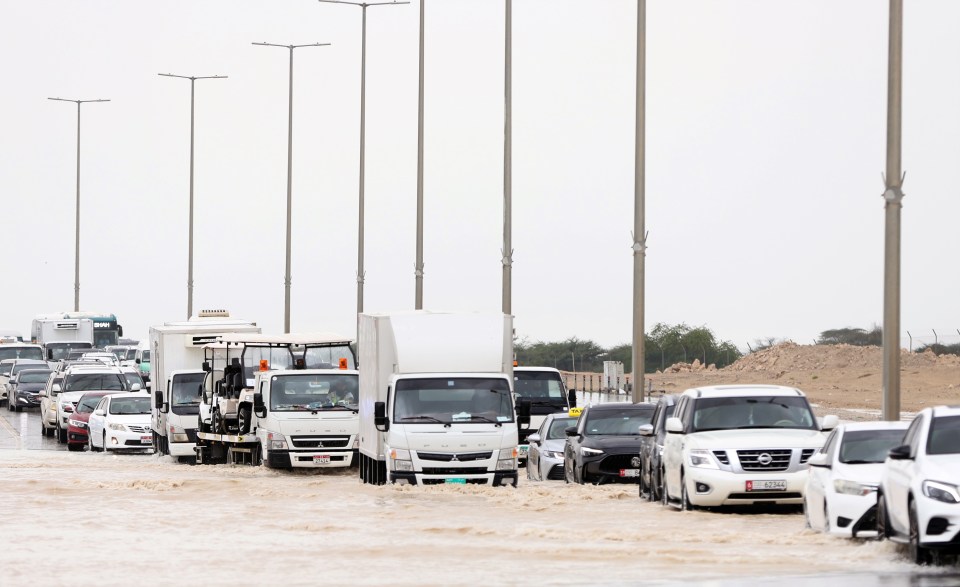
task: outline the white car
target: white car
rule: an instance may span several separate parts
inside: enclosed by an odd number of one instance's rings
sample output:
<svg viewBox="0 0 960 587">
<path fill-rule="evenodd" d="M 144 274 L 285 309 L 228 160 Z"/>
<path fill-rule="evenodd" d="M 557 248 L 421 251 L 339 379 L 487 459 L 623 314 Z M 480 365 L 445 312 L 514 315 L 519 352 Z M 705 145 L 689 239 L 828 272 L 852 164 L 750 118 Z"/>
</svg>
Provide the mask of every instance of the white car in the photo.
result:
<svg viewBox="0 0 960 587">
<path fill-rule="evenodd" d="M 960 407 L 939 406 L 924 409 L 919 412 L 906 431 L 902 445 L 890 450 L 882 471 L 878 493 L 877 531 L 881 538 L 887 538 L 908 545 L 911 559 L 918 564 L 938 563 L 940 552 L 955 554 L 960 552 L 960 466 Z"/>
<path fill-rule="evenodd" d="M 821 427 L 803 393 L 795 388 L 767 385 L 728 385 L 688 389 L 678 398 L 673 417 L 667 419 L 661 476 L 663 503 L 676 505 L 683 509 L 732 505 L 775 504 L 802 504 L 807 462 L 825 441 L 824 431 L 833 429 L 838 421 L 836 416 L 826 416 Z"/>
<path fill-rule="evenodd" d="M 529 449 L 525 465 L 528 479 L 533 480 L 564 480 L 564 452 L 566 440 L 565 429 L 577 425 L 577 417 L 570 416 L 566 413 L 547 415 L 538 430 L 528 437 Z"/>
<path fill-rule="evenodd" d="M 150 423 L 151 410 L 150 395 L 145 392 L 106 394 L 100 401 L 88 420 L 88 442 L 90 451 L 141 450 L 153 450 L 153 441 Z"/>
<path fill-rule="evenodd" d="M 125 377 L 119 367 L 108 367 L 101 364 L 91 366 L 79 365 L 68 368 L 64 375 L 60 388 L 59 392 L 55 399 L 55 406 L 53 410 L 56 414 L 55 431 L 59 443 L 66 443 L 69 419 L 75 408 L 75 404 L 86 393 L 92 391 L 104 391 L 117 393 L 131 391 L 139 391 L 139 384 L 129 386 Z"/>
<path fill-rule="evenodd" d="M 907 422 L 854 422 L 841 425 L 829 435 L 823 448 L 808 461 L 809 468 L 804 495 L 804 510 L 806 524 L 813 529 L 835 535 L 856 538 L 876 535 L 876 491 L 879 484 L 884 461 L 890 449 L 902 444 Z"/>
</svg>

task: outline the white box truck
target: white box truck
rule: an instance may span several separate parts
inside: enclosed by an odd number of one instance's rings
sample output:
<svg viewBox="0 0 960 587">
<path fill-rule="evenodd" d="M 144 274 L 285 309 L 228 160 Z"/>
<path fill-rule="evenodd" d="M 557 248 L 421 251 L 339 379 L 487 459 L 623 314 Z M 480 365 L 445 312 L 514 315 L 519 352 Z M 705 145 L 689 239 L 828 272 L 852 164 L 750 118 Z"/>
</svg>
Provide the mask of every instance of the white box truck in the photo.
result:
<svg viewBox="0 0 960 587">
<path fill-rule="evenodd" d="M 246 462 L 281 469 L 343 467 L 354 466 L 357 462 L 359 423 L 357 400 L 359 392 L 355 357 L 348 338 L 335 334 L 316 334 L 258 335 L 230 334 L 207 346 L 204 367 L 206 375 L 200 409 L 201 423 L 196 451 L 198 463 Z"/>
<path fill-rule="evenodd" d="M 31 330 L 31 338 L 33 342 L 43 345 L 46 361 L 58 361 L 64 359 L 71 349 L 88 349 L 93 348 L 94 336 L 94 324 L 92 318 L 64 318 L 62 314 L 51 314 L 47 315 L 39 315 L 32 321 Z"/>
<path fill-rule="evenodd" d="M 415 311 L 389 314 L 360 314 L 359 319 L 360 385 L 360 477 L 367 484 L 395 482 L 422 485 L 442 483 L 504 485 L 517 485 L 518 421 L 528 421 L 529 414 L 517 415 L 513 395 L 513 370 L 512 316 L 497 313 L 451 313 Z"/>
<path fill-rule="evenodd" d="M 186 321 L 166 323 L 150 327 L 148 348 L 152 379 L 151 385 L 154 398 L 152 410 L 151 423 L 155 449 L 159 453 L 176 457 L 181 461 L 192 460 L 195 456 L 195 448 L 200 398 L 200 390 L 205 374 L 201 369 L 204 359 L 204 346 L 226 333 L 259 333 L 260 329 L 255 322 L 230 318 L 228 313 L 220 310 L 212 311 L 206 310 Z"/>
<path fill-rule="evenodd" d="M 570 407 L 576 407 L 576 394 L 570 394 L 565 385 L 560 371 L 554 368 L 529 366 L 515 366 L 514 371 L 514 390 L 517 402 L 529 402 L 530 423 L 519 428 L 519 467 L 524 468 L 529 447 L 527 437 L 538 430 L 548 415 L 554 413 L 568 413 Z"/>
<path fill-rule="evenodd" d="M 624 376 L 624 367 L 622 361 L 604 361 L 603 364 L 604 371 L 603 376 L 603 389 L 608 392 L 614 392 L 619 393 L 626 383 Z"/>
</svg>

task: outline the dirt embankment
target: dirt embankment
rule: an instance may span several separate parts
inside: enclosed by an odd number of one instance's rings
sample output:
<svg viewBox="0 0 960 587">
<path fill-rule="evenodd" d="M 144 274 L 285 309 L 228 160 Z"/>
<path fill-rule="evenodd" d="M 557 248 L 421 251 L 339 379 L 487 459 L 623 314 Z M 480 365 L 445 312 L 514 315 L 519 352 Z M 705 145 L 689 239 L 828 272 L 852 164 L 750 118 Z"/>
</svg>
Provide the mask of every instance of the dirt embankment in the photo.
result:
<svg viewBox="0 0 960 587">
<path fill-rule="evenodd" d="M 787 342 L 746 356 L 722 370 L 696 361 L 691 364 L 676 364 L 646 377 L 649 386 L 651 381 L 653 389 L 675 394 L 688 388 L 705 385 L 760 383 L 794 386 L 805 392 L 820 414 L 835 413 L 849 419 L 871 419 L 873 412 L 881 410 L 883 398 L 882 351 L 880 347 L 862 347 L 847 345 L 803 345 Z M 901 354 L 901 409 L 905 412 L 914 412 L 931 405 L 960 404 L 960 357 L 953 355 L 937 356 L 931 352 L 911 353 L 904 350 Z"/>
</svg>

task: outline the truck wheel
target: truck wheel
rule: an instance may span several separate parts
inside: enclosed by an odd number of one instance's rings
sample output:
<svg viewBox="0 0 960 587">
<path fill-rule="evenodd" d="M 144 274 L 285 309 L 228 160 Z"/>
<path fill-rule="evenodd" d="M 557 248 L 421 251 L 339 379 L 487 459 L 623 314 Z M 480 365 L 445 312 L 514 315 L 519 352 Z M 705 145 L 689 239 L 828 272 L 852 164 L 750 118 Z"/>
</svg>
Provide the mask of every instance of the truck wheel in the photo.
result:
<svg viewBox="0 0 960 587">
<path fill-rule="evenodd" d="M 254 466 L 261 466 L 263 462 L 262 444 L 258 442 L 254 448 L 253 453 L 251 457 L 251 464 Z"/>
<path fill-rule="evenodd" d="M 250 408 L 247 406 L 238 409 L 238 434 L 242 435 L 248 433 L 250 428 Z"/>
<path fill-rule="evenodd" d="M 223 421 L 221 416 L 218 410 L 214 410 L 211 415 L 211 433 L 222 433 Z"/>
</svg>

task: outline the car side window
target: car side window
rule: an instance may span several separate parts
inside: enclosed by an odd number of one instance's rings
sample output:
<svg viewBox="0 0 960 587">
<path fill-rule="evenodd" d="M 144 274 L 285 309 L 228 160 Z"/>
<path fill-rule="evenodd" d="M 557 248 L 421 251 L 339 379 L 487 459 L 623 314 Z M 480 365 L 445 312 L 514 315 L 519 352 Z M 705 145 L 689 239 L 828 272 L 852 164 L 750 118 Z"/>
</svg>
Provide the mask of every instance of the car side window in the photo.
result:
<svg viewBox="0 0 960 587">
<path fill-rule="evenodd" d="M 106 409 L 107 398 L 105 397 L 100 400 L 95 409 Z"/>
<path fill-rule="evenodd" d="M 586 408 L 581 414 L 578 419 L 577 425 L 578 431 L 582 436 L 585 429 L 585 425 L 589 408 Z"/>
<path fill-rule="evenodd" d="M 829 435 L 821 451 L 828 456 L 828 460 L 833 462 L 839 437 L 838 430 L 834 430 Z"/>
<path fill-rule="evenodd" d="M 919 453 L 921 430 L 923 429 L 925 417 L 921 414 L 916 417 L 908 429 L 904 439 L 904 443 L 910 446 L 910 453 L 911 457 L 915 457 Z"/>
</svg>

